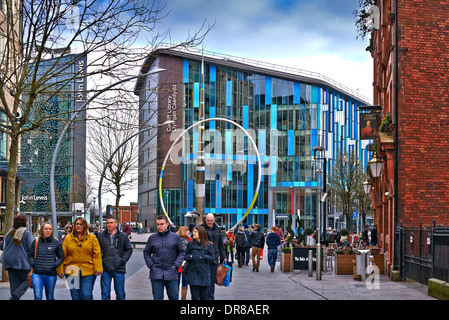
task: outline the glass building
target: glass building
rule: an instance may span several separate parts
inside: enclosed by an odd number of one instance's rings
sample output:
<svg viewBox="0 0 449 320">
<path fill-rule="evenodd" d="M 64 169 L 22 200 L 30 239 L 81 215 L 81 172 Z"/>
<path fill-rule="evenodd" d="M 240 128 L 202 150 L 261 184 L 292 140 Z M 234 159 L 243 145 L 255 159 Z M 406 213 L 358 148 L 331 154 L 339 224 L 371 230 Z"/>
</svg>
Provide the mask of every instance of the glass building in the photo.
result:
<svg viewBox="0 0 449 320">
<path fill-rule="evenodd" d="M 202 61 L 204 59 L 204 96 L 205 118 L 225 118 L 235 121 L 248 131 L 256 143 L 261 156 L 262 168 L 262 179 L 257 200 L 244 224 L 258 223 L 265 227 L 279 224 L 283 225 L 290 215 L 300 218 L 304 227 L 316 225 L 318 198 L 318 181 L 317 168 L 322 166 L 322 162 L 314 159 L 313 146 L 322 146 L 326 149 L 323 154 L 327 159 L 327 170 L 332 167 L 336 154 L 354 152 L 365 167 L 369 159 L 366 140 L 359 140 L 359 123 L 358 106 L 370 104 L 366 99 L 355 92 L 319 74 L 272 65 L 257 61 L 211 53 L 196 53 L 167 50 L 148 57 L 141 71 L 143 74 L 155 66 L 166 70 L 156 76 L 139 78 L 134 91 L 140 98 L 140 115 L 141 127 L 174 120 L 174 124 L 158 127 L 158 137 L 154 140 L 154 128 L 140 137 L 141 151 L 139 162 L 139 215 L 145 226 L 153 226 L 154 216 L 161 211 L 156 181 L 159 176 L 162 162 L 172 142 L 184 130 L 199 120 Z M 205 167 L 205 204 L 204 213 L 214 213 L 218 224 L 230 229 L 243 215 L 252 201 L 258 178 L 257 158 L 250 142 L 243 132 L 231 124 L 221 121 L 209 121 L 204 124 Z M 196 168 L 198 152 L 198 126 L 185 135 L 175 157 L 171 156 L 163 175 L 163 202 L 171 219 L 175 224 L 184 225 L 190 223 L 185 214 L 196 211 Z M 328 209 L 326 223 L 331 226 L 335 222 L 333 209 Z"/>
<path fill-rule="evenodd" d="M 39 65 L 38 75 L 45 75 L 48 69 L 53 68 L 60 71 L 53 71 L 55 76 L 45 82 L 49 87 L 49 93 L 39 95 L 36 100 L 35 107 L 30 112 L 28 126 L 36 120 L 47 116 L 53 118 L 53 120 L 45 122 L 36 129 L 22 135 L 21 142 L 21 164 L 28 173 L 25 177 L 26 181 L 21 184 L 20 207 L 21 213 L 27 215 L 33 230 L 42 222 L 43 218 L 49 218 L 51 214 L 50 201 L 50 175 L 53 153 L 60 135 L 74 111 L 81 106 L 85 100 L 86 78 L 82 75 L 86 73 L 87 58 L 85 54 L 74 54 L 41 61 Z M 55 166 L 55 195 L 57 219 L 61 226 L 72 219 L 73 211 L 72 204 L 76 202 L 85 203 L 86 137 L 85 111 L 82 110 L 66 134 L 61 144 Z M 31 63 L 30 67 L 35 68 Z"/>
</svg>

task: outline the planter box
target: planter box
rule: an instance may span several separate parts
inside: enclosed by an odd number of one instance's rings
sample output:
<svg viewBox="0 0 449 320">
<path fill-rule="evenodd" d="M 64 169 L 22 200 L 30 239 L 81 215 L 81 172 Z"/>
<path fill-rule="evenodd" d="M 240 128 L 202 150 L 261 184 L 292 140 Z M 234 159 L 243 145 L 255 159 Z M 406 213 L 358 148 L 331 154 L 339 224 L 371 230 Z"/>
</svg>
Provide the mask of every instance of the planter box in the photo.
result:
<svg viewBox="0 0 449 320">
<path fill-rule="evenodd" d="M 291 253 L 286 253 L 282 252 L 281 255 L 281 271 L 286 272 L 291 272 L 292 270 L 292 263 L 291 259 L 292 255 Z"/>
<path fill-rule="evenodd" d="M 356 258 L 356 254 L 335 254 L 335 264 L 336 262 L 335 269 L 335 273 L 338 275 L 353 275 L 353 268 L 354 264 L 353 263 L 353 259 L 355 262 Z"/>
</svg>

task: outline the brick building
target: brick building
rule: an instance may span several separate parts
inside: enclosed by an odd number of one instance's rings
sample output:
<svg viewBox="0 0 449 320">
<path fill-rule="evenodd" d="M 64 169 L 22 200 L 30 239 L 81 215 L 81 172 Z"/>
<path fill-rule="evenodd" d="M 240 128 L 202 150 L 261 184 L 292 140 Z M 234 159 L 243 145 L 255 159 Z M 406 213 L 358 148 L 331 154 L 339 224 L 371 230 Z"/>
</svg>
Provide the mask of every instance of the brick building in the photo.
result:
<svg viewBox="0 0 449 320">
<path fill-rule="evenodd" d="M 138 222 L 138 203 L 136 202 L 131 202 L 129 206 L 121 206 L 119 207 L 120 213 L 120 225 L 121 225 L 125 224 L 123 223 Z M 113 211 L 114 217 L 116 214 L 116 209 L 114 205 L 113 207 Z"/>
<path fill-rule="evenodd" d="M 431 225 L 435 219 L 437 224 L 449 225 L 449 195 L 446 191 L 449 175 L 449 94 L 447 89 L 449 62 L 449 31 L 447 19 L 449 8 L 446 3 L 433 1 L 394 0 L 374 1 L 379 10 L 380 20 L 379 27 L 372 32 L 371 44 L 368 48 L 374 60 L 374 104 L 382 107 L 381 115 L 384 121 L 389 114 L 392 118 L 392 125 L 385 127 L 385 132 L 379 132 L 376 153 L 384 160 L 383 171 L 379 178 L 373 179 L 374 185 L 371 191 L 374 213 L 374 220 L 378 225 L 380 248 L 387 253 L 388 270 L 396 266 L 395 257 L 394 230 L 397 225 L 416 226 L 421 222 L 425 226 Z"/>
</svg>

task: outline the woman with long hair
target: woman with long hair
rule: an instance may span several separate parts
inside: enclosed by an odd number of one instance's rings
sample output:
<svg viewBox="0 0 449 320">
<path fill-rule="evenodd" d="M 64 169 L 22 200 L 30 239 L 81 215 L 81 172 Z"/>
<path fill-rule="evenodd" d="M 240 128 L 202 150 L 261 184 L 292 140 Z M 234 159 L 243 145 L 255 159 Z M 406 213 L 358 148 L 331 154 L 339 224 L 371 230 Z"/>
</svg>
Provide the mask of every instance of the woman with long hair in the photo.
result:
<svg viewBox="0 0 449 320">
<path fill-rule="evenodd" d="M 46 300 L 54 300 L 54 291 L 57 279 L 57 268 L 64 262 L 64 252 L 61 243 L 54 238 L 53 225 L 48 222 L 44 222 L 38 233 L 38 237 L 33 242 L 28 253 L 28 257 L 30 264 L 33 268 L 32 281 L 35 300 L 42 300 L 43 287 L 45 287 Z"/>
<path fill-rule="evenodd" d="M 58 269 L 58 276 L 63 278 L 65 274 L 69 286 L 72 300 L 93 300 L 93 289 L 96 276 L 103 274 L 101 251 L 99 243 L 96 236 L 90 233 L 86 219 L 78 216 L 75 221 L 72 233 L 66 237 L 63 243 L 63 247 L 65 258 L 64 262 Z"/>
<path fill-rule="evenodd" d="M 177 232 L 180 237 L 182 242 L 183 242 L 185 248 L 187 248 L 188 243 L 193 240 L 190 238 L 189 233 L 189 228 L 186 226 L 181 226 L 178 230 L 178 232 Z M 181 300 L 186 300 L 187 293 L 188 287 L 187 275 L 184 273 L 182 273 L 182 265 L 179 270 L 180 274 L 180 283 L 182 280 L 181 295 Z M 178 285 L 179 287 L 179 282 Z"/>
<path fill-rule="evenodd" d="M 190 287 L 192 300 L 206 300 L 208 295 L 208 289 L 210 282 L 210 268 L 209 264 L 213 262 L 214 252 L 213 244 L 207 240 L 207 233 L 203 226 L 197 226 L 193 228 L 192 235 L 193 241 L 189 242 L 186 249 L 185 259 L 187 262 L 187 280 Z"/>
</svg>

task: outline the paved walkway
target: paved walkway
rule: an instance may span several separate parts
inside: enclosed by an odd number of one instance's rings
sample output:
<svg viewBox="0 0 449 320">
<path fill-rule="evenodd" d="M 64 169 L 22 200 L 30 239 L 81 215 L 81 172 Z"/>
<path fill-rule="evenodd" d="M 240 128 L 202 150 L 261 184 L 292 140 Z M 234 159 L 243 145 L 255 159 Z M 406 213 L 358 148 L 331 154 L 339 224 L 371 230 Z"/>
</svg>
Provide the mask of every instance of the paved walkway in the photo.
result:
<svg viewBox="0 0 449 320">
<path fill-rule="evenodd" d="M 227 287 L 216 286 L 216 300 L 223 300 L 436 300 L 427 295 L 427 287 L 413 281 L 399 282 L 394 282 L 384 275 L 379 276 L 378 288 L 369 288 L 363 283 L 353 279 L 352 275 L 336 275 L 332 271 L 322 273 L 322 280 L 316 280 L 316 275 L 309 277 L 307 271 L 300 271 L 296 270 L 290 273 L 281 272 L 279 262 L 274 273 L 271 272 L 266 259 L 266 250 L 261 264 L 260 272 L 252 272 L 251 260 L 248 266 L 239 268 L 234 263 L 231 286 Z M 137 246 L 132 255 L 142 256 L 142 267 L 126 279 L 126 291 L 128 300 L 152 300 L 151 285 L 149 278 L 149 271 L 143 261 L 143 246 Z M 57 300 L 70 300 L 70 294 L 64 279 L 58 278 L 55 295 Z M 0 282 L 0 300 L 9 300 L 9 283 Z M 99 276 L 94 286 L 94 300 L 101 300 Z M 133 241 L 146 241 L 148 234 L 141 235 L 133 234 Z M 21 300 L 33 300 L 32 290 L 28 290 Z M 190 291 L 186 298 L 190 300 Z"/>
</svg>

